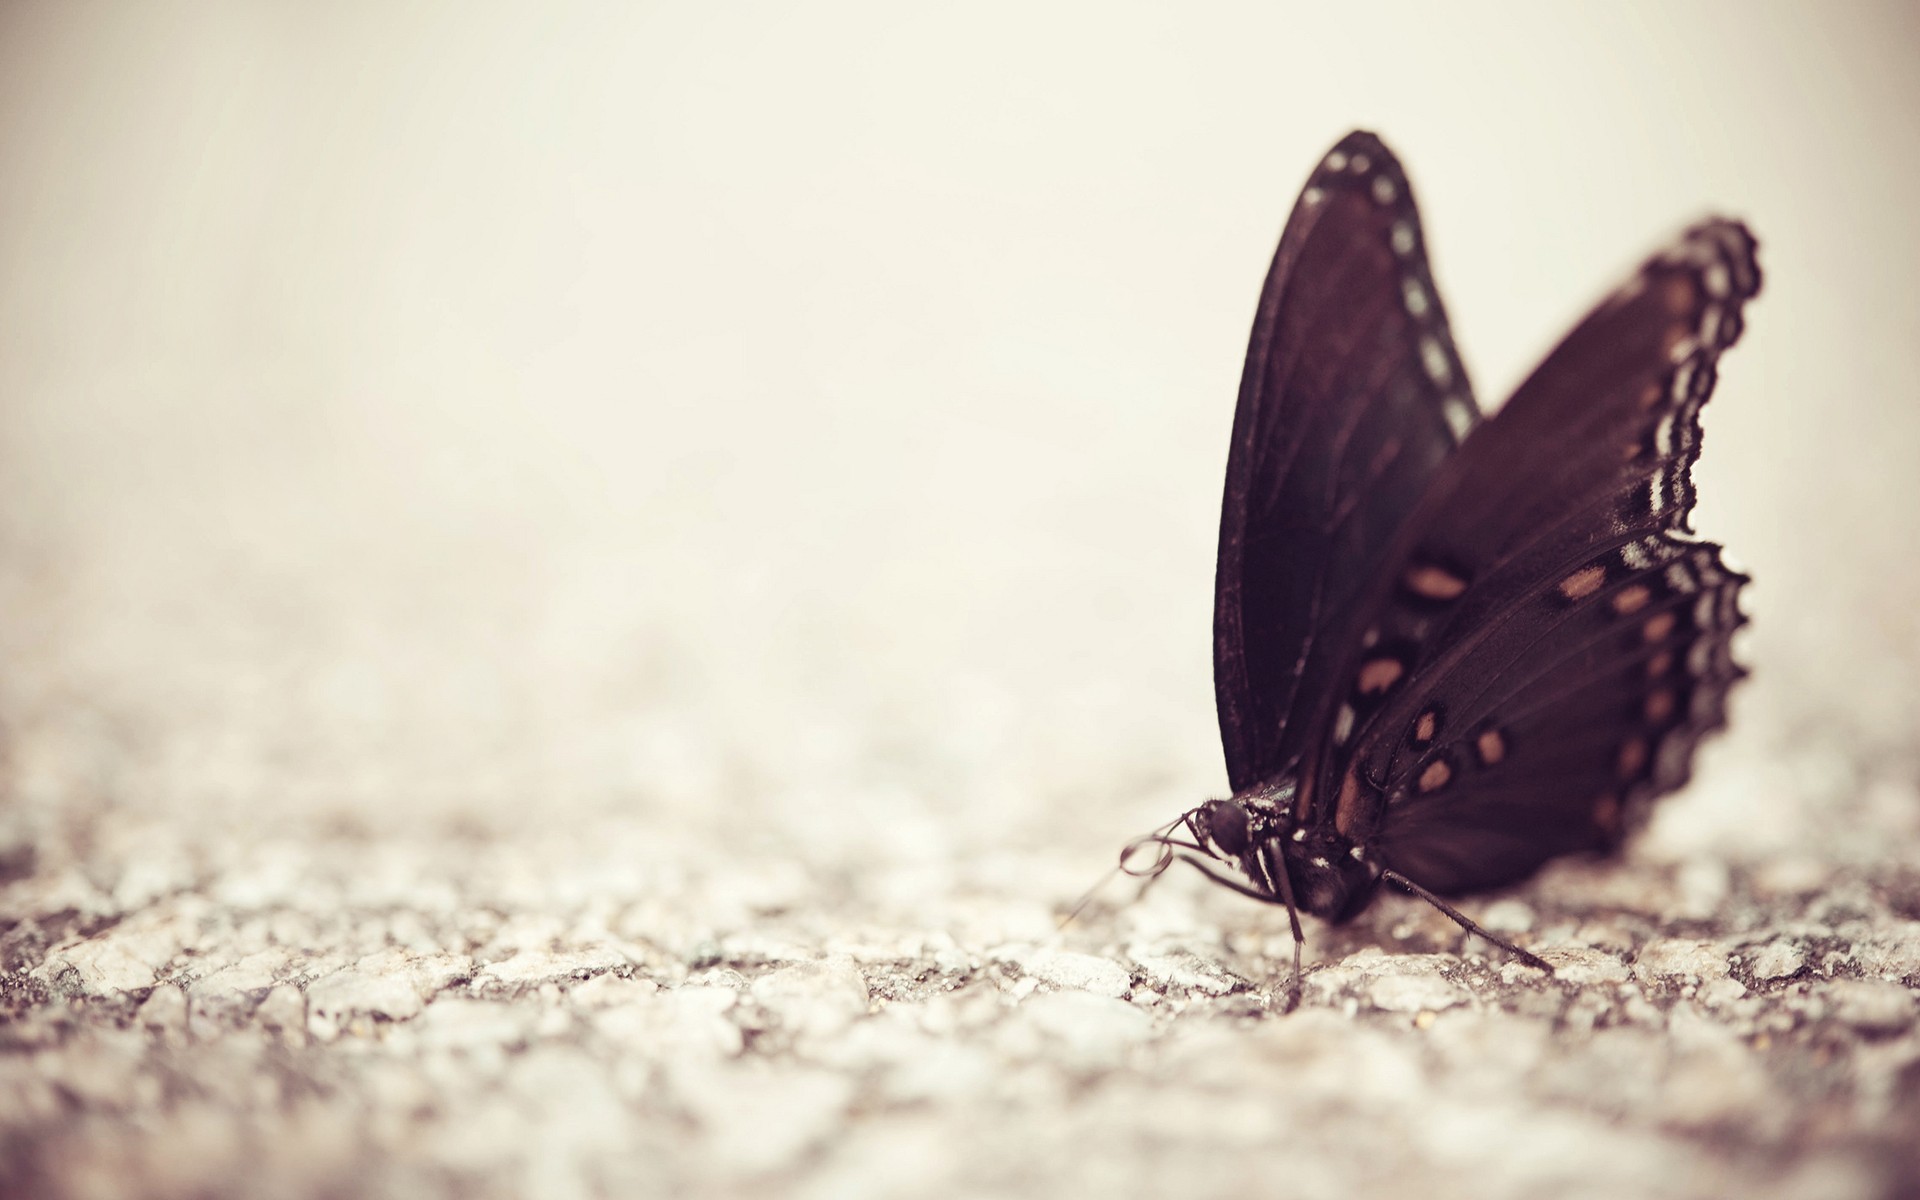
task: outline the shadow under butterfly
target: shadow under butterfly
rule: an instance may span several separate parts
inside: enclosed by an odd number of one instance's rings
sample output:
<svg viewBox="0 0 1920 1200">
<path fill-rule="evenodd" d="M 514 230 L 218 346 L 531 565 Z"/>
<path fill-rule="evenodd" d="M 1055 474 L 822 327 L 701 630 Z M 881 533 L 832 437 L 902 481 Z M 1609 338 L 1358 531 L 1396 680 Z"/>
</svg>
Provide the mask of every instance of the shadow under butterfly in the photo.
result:
<svg viewBox="0 0 1920 1200">
<path fill-rule="evenodd" d="M 1233 797 L 1205 802 L 1122 852 L 1123 870 L 1152 878 L 1180 859 L 1238 893 L 1287 908 L 1295 944 L 1292 995 L 1301 987 L 1301 911 L 1339 923 L 1363 911 L 1384 881 L 1423 898 L 1462 926 L 1546 971 L 1551 965 L 1475 923 L 1441 898 L 1515 883 L 1558 855 L 1613 852 L 1659 797 L 1685 783 L 1698 742 L 1724 724 L 1727 692 L 1745 673 L 1729 652 L 1745 576 L 1723 563 L 1719 546 L 1690 537 L 1700 412 L 1713 387 L 1718 356 L 1740 336 L 1743 306 L 1760 288 L 1754 240 L 1740 223 L 1714 218 L 1690 228 L 1585 317 L 1491 418 L 1478 412 L 1426 260 L 1415 202 L 1399 163 L 1373 134 L 1354 131 L 1321 160 L 1293 209 L 1260 296 L 1233 426 L 1217 560 L 1214 641 L 1216 703 Z M 1150 867 L 1127 865 L 1145 845 L 1158 848 Z"/>
</svg>

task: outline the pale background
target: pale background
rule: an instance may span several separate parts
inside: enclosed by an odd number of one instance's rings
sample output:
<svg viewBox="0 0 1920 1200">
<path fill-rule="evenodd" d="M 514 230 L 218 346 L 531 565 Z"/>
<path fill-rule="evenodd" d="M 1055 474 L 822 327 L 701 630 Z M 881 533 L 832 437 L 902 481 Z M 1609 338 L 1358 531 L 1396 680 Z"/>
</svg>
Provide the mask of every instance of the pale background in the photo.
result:
<svg viewBox="0 0 1920 1200">
<path fill-rule="evenodd" d="M 1766 284 L 1709 410 L 1696 525 L 1752 570 L 1754 675 L 1698 786 L 1664 812 L 1648 854 L 1766 861 L 1821 830 L 1861 847 L 1913 835 L 1920 463 L 1920 10 L 1910 4 L 1262 5 L 75 4 L 13 1 L 0 10 L 0 704 L 15 833 L 57 864 L 72 832 L 103 889 L 160 840 L 205 873 L 227 836 L 488 837 L 509 865 L 517 838 L 587 828 L 685 843 L 790 908 L 881 896 L 912 907 L 961 877 L 1043 914 L 1098 876 L 1121 841 L 1223 787 L 1208 662 L 1213 540 L 1227 433 L 1251 308 L 1282 220 L 1315 159 L 1349 127 L 1381 132 L 1414 180 L 1462 355 L 1491 406 L 1611 282 L 1686 222 L 1711 211 L 1745 218 L 1760 237 Z M 1798 801 L 1763 789 L 1814 775 Z"/>
</svg>

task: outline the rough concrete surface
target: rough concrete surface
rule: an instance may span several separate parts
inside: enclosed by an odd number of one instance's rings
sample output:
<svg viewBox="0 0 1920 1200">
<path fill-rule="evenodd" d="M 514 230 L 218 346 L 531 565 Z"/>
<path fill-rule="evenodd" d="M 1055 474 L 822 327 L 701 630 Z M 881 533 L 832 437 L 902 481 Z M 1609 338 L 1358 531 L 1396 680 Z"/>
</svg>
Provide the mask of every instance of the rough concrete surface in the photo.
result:
<svg viewBox="0 0 1920 1200">
<path fill-rule="evenodd" d="M 22 0 L 0 7 L 0 1195 L 66 1200 L 387 1197 L 1611 1197 L 1866 1200 L 1920 1193 L 1920 482 L 1916 23 L 1908 6 L 1218 6 L 1188 25 L 1115 5 L 87 5 Z M 1547 978 L 1398 895 L 1341 929 L 1310 922 L 1302 1002 L 1282 1011 L 1291 947 L 1284 915 L 1176 870 L 1149 888 L 1111 879 L 1064 931 L 1058 921 L 1131 839 L 1223 788 L 1206 651 L 1220 479 L 1247 320 L 1281 218 L 1318 154 L 1353 125 L 1378 128 L 1408 165 L 1465 361 L 1491 401 L 1620 270 L 1703 210 L 1733 211 L 1757 229 L 1768 281 L 1708 409 L 1697 524 L 1751 567 L 1754 626 L 1730 728 L 1618 862 L 1570 862 L 1462 908 L 1557 966 Z"/>
</svg>

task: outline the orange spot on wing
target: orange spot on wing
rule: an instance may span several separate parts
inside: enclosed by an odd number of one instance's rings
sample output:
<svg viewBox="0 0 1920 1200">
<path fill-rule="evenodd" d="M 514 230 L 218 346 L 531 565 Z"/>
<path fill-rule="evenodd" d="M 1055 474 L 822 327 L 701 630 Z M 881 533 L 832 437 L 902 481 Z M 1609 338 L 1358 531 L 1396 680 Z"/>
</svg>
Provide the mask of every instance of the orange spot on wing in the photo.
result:
<svg viewBox="0 0 1920 1200">
<path fill-rule="evenodd" d="M 1403 577 L 1403 582 L 1407 589 L 1418 595 L 1431 599 L 1448 600 L 1456 598 L 1466 590 L 1467 581 L 1456 574 L 1436 566 L 1424 565 L 1411 568 Z"/>
<path fill-rule="evenodd" d="M 1560 593 L 1568 600 L 1579 600 L 1598 590 L 1605 578 L 1605 567 L 1600 565 L 1593 565 L 1578 570 L 1564 579 L 1559 586 Z"/>
<path fill-rule="evenodd" d="M 1482 763 L 1489 766 L 1494 765 L 1503 760 L 1506 752 L 1505 739 L 1497 729 L 1489 729 L 1481 733 L 1476 743 Z"/>
<path fill-rule="evenodd" d="M 1358 674 L 1358 688 L 1364 694 L 1371 695 L 1384 692 L 1400 679 L 1404 673 L 1404 666 L 1397 660 L 1387 656 L 1364 663 Z"/>
</svg>

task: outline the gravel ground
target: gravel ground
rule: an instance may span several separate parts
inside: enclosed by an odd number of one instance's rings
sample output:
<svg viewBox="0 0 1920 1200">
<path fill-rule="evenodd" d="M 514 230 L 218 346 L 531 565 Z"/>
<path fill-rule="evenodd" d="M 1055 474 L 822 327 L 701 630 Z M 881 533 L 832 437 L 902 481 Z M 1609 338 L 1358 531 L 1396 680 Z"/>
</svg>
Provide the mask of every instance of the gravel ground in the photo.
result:
<svg viewBox="0 0 1920 1200">
<path fill-rule="evenodd" d="M 340 732 L 367 703 L 349 689 L 290 714 L 257 698 L 268 689 L 257 658 L 203 664 L 205 680 L 252 681 L 169 703 L 139 703 L 139 678 L 181 678 L 186 665 L 152 661 L 122 696 L 14 682 L 12 790 L 0 853 L 0 1193 L 44 1196 L 1246 1195 L 1419 1188 L 1424 1195 L 1878 1197 L 1920 1186 L 1920 773 L 1912 748 L 1857 745 L 1834 729 L 1774 725 L 1757 687 L 1740 714 L 1738 735 L 1621 863 L 1570 863 L 1472 908 L 1491 926 L 1535 948 L 1559 969 L 1552 979 L 1462 939 L 1458 929 L 1423 904 L 1383 897 L 1359 922 L 1310 929 L 1310 974 L 1300 1007 L 1281 1011 L 1290 949 L 1277 914 L 1187 877 L 1168 876 L 1143 896 L 1113 883 L 1062 933 L 1056 919 L 1131 831 L 1112 812 L 1170 810 L 1178 786 L 1140 774 L 1096 780 L 1109 795 L 1046 778 L 1046 700 L 992 732 L 875 746 L 886 721 L 761 726 L 755 748 L 714 751 L 676 707 L 626 710 L 611 730 L 566 720 L 571 737 L 443 743 L 417 761 L 390 749 L 383 777 L 359 771 L 375 747 L 433 748 L 445 715 L 380 707 L 357 751 Z M 335 732 L 334 762 L 298 756 L 283 723 Z M 443 624 L 394 635 L 456 662 Z M 1146 738 L 1130 750 L 1187 774 L 1171 741 Z M 639 760 L 594 767 L 610 742 L 645 748 Z M 273 679 L 323 675 L 323 663 L 277 667 Z M 209 652 L 212 638 L 188 639 L 187 658 Z M 80 672 L 65 654 L 46 677 Z"/>
<path fill-rule="evenodd" d="M 833 5 L 759 11 L 422 6 L 96 8 L 24 0 L 0 10 L 0 1026 L 0 1195 L 41 1197 L 950 1196 L 1893 1197 L 1920 1194 L 1920 583 L 1914 193 L 1914 21 L 1905 8 L 1600 7 L 1453 25 L 1454 10 L 1242 12 L 1192 43 L 1106 10 L 898 16 Z M 1695 778 L 1616 863 L 1568 862 L 1466 909 L 1557 965 L 1552 977 L 1510 962 L 1416 901 L 1387 895 L 1349 927 L 1311 925 L 1303 1003 L 1280 1010 L 1291 946 L 1283 916 L 1189 876 L 1110 882 L 1066 929 L 1058 921 L 1129 840 L 1221 788 L 1206 652 L 1218 483 L 1246 322 L 1280 216 L 1317 154 L 1353 124 L 1377 125 L 1409 164 L 1467 361 L 1496 395 L 1612 273 L 1701 208 L 1727 204 L 1759 231 L 1769 282 L 1708 414 L 1699 525 L 1752 566 L 1754 675 Z"/>
</svg>

